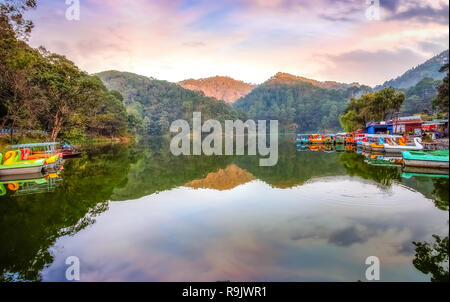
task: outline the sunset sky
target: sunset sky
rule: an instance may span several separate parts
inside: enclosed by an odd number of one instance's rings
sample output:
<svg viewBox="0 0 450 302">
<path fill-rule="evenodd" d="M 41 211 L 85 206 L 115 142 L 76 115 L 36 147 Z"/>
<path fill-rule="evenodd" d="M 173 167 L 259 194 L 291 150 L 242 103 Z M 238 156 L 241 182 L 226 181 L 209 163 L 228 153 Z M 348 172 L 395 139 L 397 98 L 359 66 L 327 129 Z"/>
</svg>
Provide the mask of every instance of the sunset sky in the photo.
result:
<svg viewBox="0 0 450 302">
<path fill-rule="evenodd" d="M 369 85 L 376 85 L 399 75 L 449 47 L 449 0 L 380 0 L 380 20 L 372 20 L 366 17 L 367 0 L 219 0 L 80 0 L 80 21 L 70 21 L 66 19 L 66 10 L 69 6 L 65 0 L 39 0 L 37 9 L 27 15 L 36 23 L 30 41 L 32 46 L 44 45 L 50 51 L 66 55 L 84 70 L 93 73 L 110 69 L 132 72 L 174 82 L 189 78 L 197 78 L 222 75 L 253 83 L 261 83 L 279 71 L 321 80 L 334 80 L 342 82 L 358 82 Z"/>
</svg>

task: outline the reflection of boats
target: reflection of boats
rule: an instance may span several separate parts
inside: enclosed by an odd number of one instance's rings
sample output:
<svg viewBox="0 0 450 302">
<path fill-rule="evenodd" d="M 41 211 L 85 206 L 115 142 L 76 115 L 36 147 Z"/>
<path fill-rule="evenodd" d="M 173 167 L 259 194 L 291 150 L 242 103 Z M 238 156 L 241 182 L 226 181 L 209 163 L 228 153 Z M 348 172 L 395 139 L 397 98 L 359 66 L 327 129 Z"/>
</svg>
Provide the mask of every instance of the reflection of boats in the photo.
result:
<svg viewBox="0 0 450 302">
<path fill-rule="evenodd" d="M 41 173 L 34 173 L 36 174 L 14 175 L 4 176 L 0 177 L 0 196 L 5 195 L 8 189 L 16 195 L 23 195 L 40 193 L 49 192 L 53 190 L 56 186 L 58 181 L 60 180 L 59 173 L 52 173 L 45 175 Z"/>
<path fill-rule="evenodd" d="M 323 145 L 310 145 L 309 148 L 310 151 L 323 151 L 325 150 L 325 146 Z"/>
<path fill-rule="evenodd" d="M 383 154 L 379 154 L 375 153 L 373 154 L 367 153 L 365 155 L 367 159 L 367 163 L 373 165 L 381 165 L 385 166 L 400 165 L 402 164 L 402 157 L 391 156 L 387 156 Z"/>
<path fill-rule="evenodd" d="M 335 149 L 337 152 L 341 152 L 345 151 L 345 145 L 343 144 L 336 144 Z"/>
<path fill-rule="evenodd" d="M 407 166 L 421 167 L 428 168 L 440 168 L 449 169 L 449 150 L 436 150 L 434 151 L 430 151 L 426 152 L 420 151 L 403 151 L 402 153 L 404 164 Z"/>
<path fill-rule="evenodd" d="M 449 176 L 449 170 L 447 169 L 431 168 L 425 168 L 409 166 L 405 166 L 403 169 L 402 177 L 406 178 L 410 178 L 414 176 L 438 177 L 444 178 L 448 178 Z"/>
<path fill-rule="evenodd" d="M 355 150 L 355 146 L 350 144 L 348 145 L 346 145 L 345 148 L 347 151 L 351 151 Z"/>
<path fill-rule="evenodd" d="M 388 138 L 386 139 L 387 143 L 384 144 L 384 146 L 385 152 L 392 153 L 400 153 L 403 151 L 411 150 L 414 151 L 418 151 L 423 150 L 423 147 L 421 139 L 417 137 L 415 138 L 414 139 L 414 145 L 406 145 L 406 143 L 403 139 L 403 142 L 401 136 L 397 142 L 396 142 L 394 138 Z"/>
</svg>

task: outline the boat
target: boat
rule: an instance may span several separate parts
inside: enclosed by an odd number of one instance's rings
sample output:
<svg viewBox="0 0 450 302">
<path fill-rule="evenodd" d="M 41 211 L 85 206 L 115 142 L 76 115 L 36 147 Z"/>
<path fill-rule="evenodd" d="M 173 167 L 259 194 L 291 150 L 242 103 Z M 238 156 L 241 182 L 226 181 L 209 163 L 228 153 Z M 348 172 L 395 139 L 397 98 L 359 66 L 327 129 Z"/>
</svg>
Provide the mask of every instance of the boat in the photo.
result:
<svg viewBox="0 0 450 302">
<path fill-rule="evenodd" d="M 314 134 L 309 136 L 309 142 L 313 144 L 323 144 L 325 140 L 324 140 L 323 136 L 322 136 L 318 134 Z"/>
<path fill-rule="evenodd" d="M 298 134 L 298 136 L 296 140 L 296 141 L 301 143 L 302 144 L 309 144 L 309 135 L 304 135 Z"/>
<path fill-rule="evenodd" d="M 81 155 L 81 152 L 76 151 L 74 147 L 67 143 L 62 144 L 62 148 L 58 150 L 61 154 L 62 153 L 63 158 L 70 158 L 77 157 Z"/>
<path fill-rule="evenodd" d="M 12 163 L 19 163 L 32 162 L 38 159 L 45 159 L 45 169 L 56 169 L 62 162 L 63 154 L 55 147 L 60 144 L 57 142 L 48 142 L 44 143 L 36 143 L 15 145 L 7 146 L 8 149 L 17 149 L 10 152 L 17 152 Z"/>
<path fill-rule="evenodd" d="M 435 150 L 433 151 L 426 151 L 428 152 L 420 151 L 402 151 L 402 155 L 405 166 L 409 166 L 427 168 L 436 168 L 449 169 L 449 150 Z"/>
<path fill-rule="evenodd" d="M 334 144 L 335 138 L 335 136 L 331 134 L 327 134 L 329 135 L 325 135 L 324 138 L 324 143 L 330 145 L 330 144 Z"/>
<path fill-rule="evenodd" d="M 345 142 L 345 134 L 337 134 L 336 137 L 336 144 L 344 144 Z"/>
<path fill-rule="evenodd" d="M 354 137 L 350 134 L 346 134 L 344 138 L 345 142 L 345 144 L 351 145 L 355 144 L 355 141 Z"/>
<path fill-rule="evenodd" d="M 421 138 L 415 136 L 414 141 L 414 145 L 406 145 L 404 141 L 400 140 L 397 143 L 394 138 L 385 140 L 390 143 L 384 143 L 384 148 L 385 152 L 390 153 L 400 153 L 403 151 L 407 151 L 409 150 L 414 151 L 418 151 L 423 150 L 424 147 L 423 147 Z"/>
<path fill-rule="evenodd" d="M 33 161 L 29 162 L 30 161 L 22 162 L 13 162 L 9 159 L 15 154 L 10 154 L 10 157 L 4 161 L 8 164 L 2 163 L 3 159 L 3 155 L 0 153 L 0 168 L 0 176 L 18 175 L 29 174 L 36 174 L 41 173 L 44 169 L 46 165 L 46 159 L 37 159 Z"/>
</svg>

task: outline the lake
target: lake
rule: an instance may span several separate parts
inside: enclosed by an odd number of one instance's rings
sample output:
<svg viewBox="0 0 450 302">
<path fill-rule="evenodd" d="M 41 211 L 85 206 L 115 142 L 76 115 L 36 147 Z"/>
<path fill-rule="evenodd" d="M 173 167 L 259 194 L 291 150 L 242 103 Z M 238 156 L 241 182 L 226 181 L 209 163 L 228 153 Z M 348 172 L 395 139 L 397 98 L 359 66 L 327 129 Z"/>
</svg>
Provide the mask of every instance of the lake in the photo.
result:
<svg viewBox="0 0 450 302">
<path fill-rule="evenodd" d="M 297 148 L 294 137 L 285 137 L 280 141 L 278 164 L 272 167 L 259 167 L 259 156 L 173 156 L 169 151 L 169 142 L 161 138 L 136 146 L 111 145 L 94 147 L 84 150 L 82 157 L 65 161 L 63 171 L 44 177 L 38 177 L 22 183 L 0 185 L 0 267 L 2 280 L 66 281 L 67 256 L 80 258 L 80 281 L 366 281 L 367 257 L 376 256 L 380 260 L 380 281 L 429 281 L 433 274 L 425 274 L 418 269 L 422 263 L 417 259 L 415 242 L 434 242 L 433 234 L 445 238 L 449 233 L 448 199 L 448 177 L 432 177 L 405 173 L 399 165 L 370 165 L 364 156 L 350 150 L 302 150 Z"/>
</svg>

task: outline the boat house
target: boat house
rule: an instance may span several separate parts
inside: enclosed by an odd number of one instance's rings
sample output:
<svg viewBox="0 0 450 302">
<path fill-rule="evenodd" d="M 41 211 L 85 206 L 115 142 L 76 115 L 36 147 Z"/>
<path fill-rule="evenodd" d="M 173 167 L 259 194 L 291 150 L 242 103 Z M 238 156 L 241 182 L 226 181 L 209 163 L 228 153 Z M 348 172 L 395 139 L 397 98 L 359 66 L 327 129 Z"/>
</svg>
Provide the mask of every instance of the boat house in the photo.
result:
<svg viewBox="0 0 450 302">
<path fill-rule="evenodd" d="M 393 129 L 393 125 L 384 121 L 380 121 L 382 122 L 371 122 L 366 124 L 366 132 L 369 134 L 392 134 Z"/>
<path fill-rule="evenodd" d="M 393 125 L 394 134 L 403 134 L 405 133 L 411 135 L 421 135 L 423 122 L 420 116 L 409 116 L 405 117 L 400 117 L 389 122 Z"/>
</svg>

